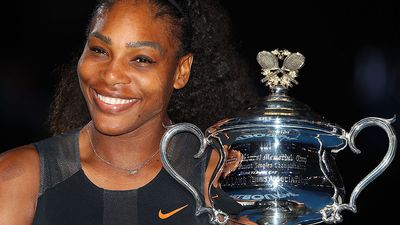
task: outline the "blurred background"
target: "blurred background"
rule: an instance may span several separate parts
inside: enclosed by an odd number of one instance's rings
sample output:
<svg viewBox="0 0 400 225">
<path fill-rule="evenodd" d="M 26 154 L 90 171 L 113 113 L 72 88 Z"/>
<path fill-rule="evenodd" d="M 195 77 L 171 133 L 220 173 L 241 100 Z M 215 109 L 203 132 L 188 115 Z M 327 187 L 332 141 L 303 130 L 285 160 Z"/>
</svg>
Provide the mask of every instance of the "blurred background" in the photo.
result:
<svg viewBox="0 0 400 225">
<path fill-rule="evenodd" d="M 238 45 L 238 50 L 251 66 L 257 92 L 262 97 L 269 92 L 258 83 L 261 78 L 260 68 L 255 59 L 256 54 L 262 50 L 287 49 L 292 52 L 301 52 L 306 58 L 306 62 L 298 77 L 299 84 L 290 90 L 290 95 L 308 105 L 316 112 L 349 131 L 352 125 L 360 119 L 371 116 L 389 118 L 400 114 L 400 8 L 391 3 L 380 1 L 350 5 L 331 2 L 293 4 L 286 1 L 279 3 L 275 1 L 241 1 L 223 0 L 222 3 L 232 18 L 234 38 Z M 85 38 L 85 28 L 95 1 L 91 0 L 81 1 L 76 0 L 60 1 L 40 0 L 42 1 L 21 1 L 2 4 L 1 22 L 0 99 L 0 152 L 47 137 L 47 115 L 58 77 L 57 68 L 68 62 L 83 49 Z M 344 213 L 344 224 L 385 225 L 396 224 L 399 195 L 400 160 L 398 154 L 391 166 L 362 192 L 357 200 L 358 214 Z M 363 153 L 357 156 L 347 149 L 338 154 L 336 160 L 343 177 L 349 196 L 352 188 L 380 162 L 387 150 L 387 138 L 385 133 L 378 128 L 370 127 L 361 132 L 356 143 Z M 393 125 L 399 134 L 400 118 Z"/>
</svg>

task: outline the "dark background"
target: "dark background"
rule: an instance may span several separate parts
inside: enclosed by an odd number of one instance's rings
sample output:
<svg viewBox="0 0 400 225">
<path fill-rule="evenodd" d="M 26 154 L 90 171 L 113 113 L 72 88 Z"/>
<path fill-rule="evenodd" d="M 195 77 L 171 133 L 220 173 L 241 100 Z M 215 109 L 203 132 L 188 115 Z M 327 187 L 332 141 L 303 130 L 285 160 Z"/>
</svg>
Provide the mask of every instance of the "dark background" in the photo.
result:
<svg viewBox="0 0 400 225">
<path fill-rule="evenodd" d="M 400 31 L 400 10 L 394 4 L 381 1 L 351 5 L 330 2 L 294 4 L 284 1 L 280 3 L 270 3 L 273 1 L 238 1 L 224 0 L 223 3 L 232 17 L 235 39 L 238 43 L 240 53 L 252 65 L 254 76 L 254 83 L 261 97 L 266 94 L 267 90 L 256 84 L 261 77 L 255 57 L 259 51 L 285 48 L 293 52 L 301 52 L 306 58 L 305 67 L 300 71 L 299 82 L 289 93 L 308 105 L 316 112 L 324 116 L 329 120 L 338 124 L 348 131 L 354 123 L 363 118 L 371 116 L 389 118 L 396 114 L 400 117 Z M 48 109 L 58 77 L 55 71 L 61 65 L 69 62 L 72 57 L 80 52 L 84 44 L 85 28 L 95 1 L 59 1 L 20 1 L 13 3 L 2 4 L 0 16 L 1 26 L 0 103 L 0 152 L 15 147 L 36 141 L 48 136 L 46 124 Z M 398 155 L 391 166 L 358 196 L 358 214 L 344 213 L 344 224 L 384 225 L 397 224 L 400 163 Z M 348 190 L 348 198 L 353 187 L 381 161 L 387 149 L 387 141 L 386 134 L 378 128 L 369 128 L 361 132 L 357 140 L 357 146 L 363 151 L 361 155 L 354 155 L 347 149 L 339 153 L 336 160 Z M 398 134 L 400 121 L 393 124 Z"/>
</svg>

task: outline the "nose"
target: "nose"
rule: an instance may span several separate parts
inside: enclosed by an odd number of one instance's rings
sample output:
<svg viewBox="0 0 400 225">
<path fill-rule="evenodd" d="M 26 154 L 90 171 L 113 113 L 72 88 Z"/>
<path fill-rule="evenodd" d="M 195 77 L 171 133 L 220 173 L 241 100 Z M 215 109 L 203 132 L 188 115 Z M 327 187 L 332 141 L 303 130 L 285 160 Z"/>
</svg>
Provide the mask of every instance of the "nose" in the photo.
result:
<svg viewBox="0 0 400 225">
<path fill-rule="evenodd" d="M 114 86 L 123 84 L 127 84 L 131 82 L 130 78 L 124 69 L 123 63 L 119 60 L 118 59 L 114 59 L 107 64 L 102 76 L 106 84 L 110 86 Z"/>
</svg>

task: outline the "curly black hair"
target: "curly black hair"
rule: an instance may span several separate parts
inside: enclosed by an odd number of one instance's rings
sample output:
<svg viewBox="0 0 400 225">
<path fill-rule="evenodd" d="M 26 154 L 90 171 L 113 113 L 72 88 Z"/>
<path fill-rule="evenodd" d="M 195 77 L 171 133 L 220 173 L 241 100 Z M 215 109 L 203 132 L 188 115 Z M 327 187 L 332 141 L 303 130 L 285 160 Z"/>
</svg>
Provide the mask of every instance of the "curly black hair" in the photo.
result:
<svg viewBox="0 0 400 225">
<path fill-rule="evenodd" d="M 234 46 L 234 41 L 231 35 L 231 24 L 227 13 L 216 0 L 176 0 L 172 2 L 165 0 L 147 0 L 155 8 L 156 16 L 165 16 L 171 22 L 171 32 L 180 42 L 180 55 L 192 52 L 194 56 L 190 80 L 183 89 L 175 90 L 169 103 L 168 113 L 174 122 L 188 122 L 196 124 L 202 129 L 206 129 L 218 120 L 235 115 L 237 111 L 244 109 L 250 103 L 248 99 L 255 99 L 256 95 L 249 86 L 247 65 L 239 56 Z M 78 56 L 71 64 L 63 67 L 62 74 L 54 99 L 50 108 L 49 124 L 51 133 L 56 134 L 66 132 L 78 127 L 82 126 L 91 119 L 85 102 L 80 90 L 76 68 Z M 88 26 L 88 31 L 90 31 L 96 19 L 103 14 L 119 0 L 101 0 L 98 5 Z"/>
</svg>

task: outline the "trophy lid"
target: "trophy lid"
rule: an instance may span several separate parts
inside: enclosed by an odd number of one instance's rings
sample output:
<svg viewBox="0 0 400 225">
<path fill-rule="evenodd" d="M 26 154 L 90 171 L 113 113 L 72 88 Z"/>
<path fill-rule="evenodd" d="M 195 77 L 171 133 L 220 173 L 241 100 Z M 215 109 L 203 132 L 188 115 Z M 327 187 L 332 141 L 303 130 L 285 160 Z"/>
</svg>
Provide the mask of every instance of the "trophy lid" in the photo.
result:
<svg viewBox="0 0 400 225">
<path fill-rule="evenodd" d="M 312 111 L 309 106 L 298 101 L 288 95 L 288 89 L 298 83 L 295 79 L 298 75 L 298 71 L 304 64 L 305 58 L 300 52 L 292 53 L 287 50 L 281 50 L 277 49 L 271 52 L 265 51 L 258 52 L 257 60 L 262 68 L 262 73 L 265 77 L 260 81 L 270 88 L 270 94 L 255 105 L 251 106 L 244 111 L 240 112 L 238 117 L 223 120 L 218 122 L 208 129 L 210 133 L 235 129 L 252 128 L 270 126 L 289 127 L 313 130 L 317 132 L 337 135 L 342 136 L 346 132 L 341 127 L 335 124 L 331 123 L 322 116 Z M 278 64 L 281 60 L 283 65 Z"/>
</svg>

